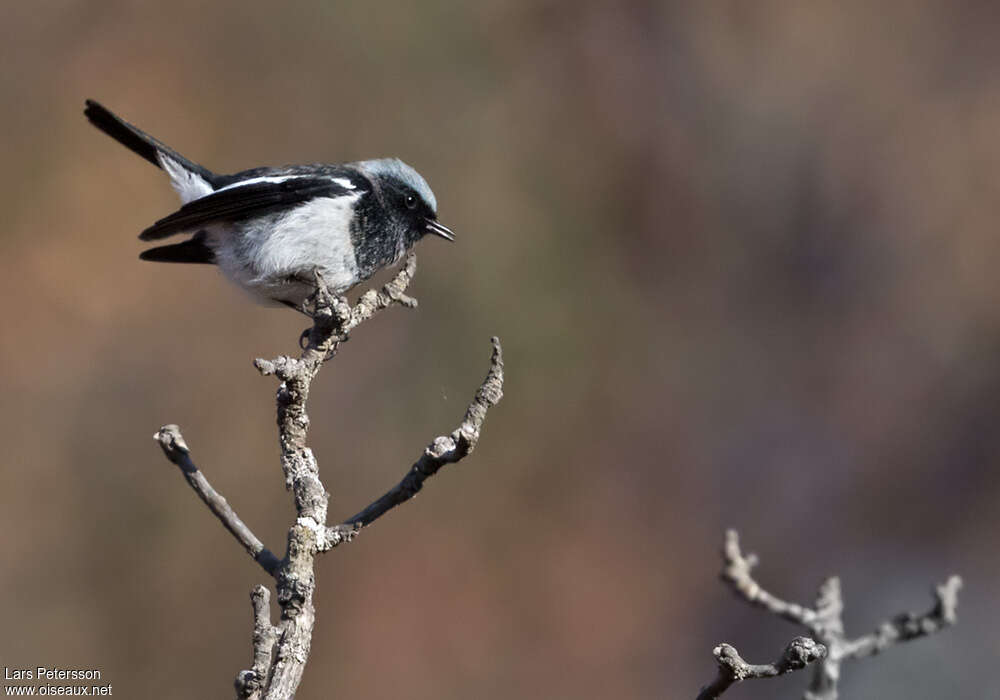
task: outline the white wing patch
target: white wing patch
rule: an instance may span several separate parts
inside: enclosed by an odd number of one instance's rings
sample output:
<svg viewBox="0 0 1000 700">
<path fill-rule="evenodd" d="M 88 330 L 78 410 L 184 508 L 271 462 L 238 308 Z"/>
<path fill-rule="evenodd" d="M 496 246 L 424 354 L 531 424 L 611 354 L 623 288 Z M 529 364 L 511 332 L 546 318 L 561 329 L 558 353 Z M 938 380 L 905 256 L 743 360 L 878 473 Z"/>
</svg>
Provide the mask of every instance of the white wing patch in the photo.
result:
<svg viewBox="0 0 1000 700">
<path fill-rule="evenodd" d="M 161 166 L 170 178 L 171 184 L 180 197 L 184 204 L 212 193 L 213 189 L 211 185 L 199 175 L 186 169 L 180 164 L 158 151 L 157 158 Z"/>
<path fill-rule="evenodd" d="M 296 174 L 277 176 L 264 176 L 242 180 L 220 188 L 214 191 L 222 191 L 259 183 L 279 183 L 298 178 L 315 178 L 324 176 L 315 174 L 301 173 Z M 349 180 L 345 178 L 328 178 L 333 182 L 347 189 L 356 189 L 355 185 Z"/>
<path fill-rule="evenodd" d="M 216 191 L 223 191 L 253 184 L 269 182 L 270 183 L 279 183 L 298 178 L 305 177 L 312 177 L 305 175 L 285 175 L 283 176 L 272 176 L 251 178 L 233 183 L 217 189 Z"/>
</svg>

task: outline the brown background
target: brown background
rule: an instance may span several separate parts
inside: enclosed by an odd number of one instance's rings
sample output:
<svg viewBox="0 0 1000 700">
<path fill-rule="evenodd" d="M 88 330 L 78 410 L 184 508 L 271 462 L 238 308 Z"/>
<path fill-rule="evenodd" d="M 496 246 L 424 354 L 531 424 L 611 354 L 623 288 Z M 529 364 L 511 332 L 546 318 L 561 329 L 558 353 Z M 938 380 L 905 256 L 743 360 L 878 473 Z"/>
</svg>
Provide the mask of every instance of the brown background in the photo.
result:
<svg viewBox="0 0 1000 700">
<path fill-rule="evenodd" d="M 421 242 L 417 313 L 392 310 L 360 330 L 314 387 L 312 440 L 338 516 L 351 514 L 399 478 L 429 438 L 452 429 L 487 366 L 490 334 L 503 337 L 509 370 L 505 402 L 490 415 L 479 452 L 318 566 L 317 635 L 300 698 L 686 698 L 712 675 L 711 646 L 730 640 L 755 661 L 774 657 L 794 629 L 738 603 L 716 580 L 722 530 L 734 525 L 763 560 L 760 577 L 776 591 L 807 603 L 824 575 L 843 576 L 849 626 L 860 634 L 889 613 L 927 607 L 929 586 L 955 570 L 966 577 L 959 628 L 845 669 L 845 698 L 996 698 L 998 642 L 1000 399 L 1000 45 L 996 2 L 613 2 L 79 2 L 4 4 L 0 12 L 0 204 L 0 292 L 5 300 L 0 338 L 0 665 L 99 667 L 119 698 L 229 697 L 233 675 L 249 661 L 249 589 L 263 576 L 210 516 L 149 439 L 161 422 L 180 422 L 202 468 L 262 538 L 278 549 L 292 511 L 277 468 L 272 380 L 256 376 L 251 358 L 292 351 L 304 321 L 288 311 L 257 307 L 210 269 L 139 263 L 137 232 L 178 205 L 162 174 L 88 126 L 81 114 L 84 97 L 98 98 L 182 152 L 222 172 L 266 164 L 399 155 L 427 176 L 459 243 Z M 796 698 L 805 678 L 793 677 L 732 690 L 733 698 Z"/>
</svg>

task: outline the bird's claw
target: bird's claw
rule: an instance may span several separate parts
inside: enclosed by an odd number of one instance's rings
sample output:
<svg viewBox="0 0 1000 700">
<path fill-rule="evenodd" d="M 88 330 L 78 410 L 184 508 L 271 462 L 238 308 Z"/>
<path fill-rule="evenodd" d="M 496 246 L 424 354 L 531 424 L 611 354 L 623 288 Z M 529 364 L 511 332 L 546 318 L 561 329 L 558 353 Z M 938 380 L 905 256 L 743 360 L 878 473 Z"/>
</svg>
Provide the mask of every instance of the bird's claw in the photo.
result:
<svg viewBox="0 0 1000 700">
<path fill-rule="evenodd" d="M 327 351 L 324 361 L 331 359 L 335 356 L 342 344 L 347 342 L 350 338 L 350 336 L 346 334 L 336 338 L 336 339 Z"/>
</svg>

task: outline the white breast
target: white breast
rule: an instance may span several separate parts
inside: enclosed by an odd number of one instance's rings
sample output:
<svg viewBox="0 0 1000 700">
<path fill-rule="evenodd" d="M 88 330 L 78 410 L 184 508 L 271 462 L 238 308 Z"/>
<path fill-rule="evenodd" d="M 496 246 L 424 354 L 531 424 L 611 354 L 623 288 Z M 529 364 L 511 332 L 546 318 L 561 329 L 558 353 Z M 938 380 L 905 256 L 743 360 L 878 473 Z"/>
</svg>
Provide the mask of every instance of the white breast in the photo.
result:
<svg viewBox="0 0 1000 700">
<path fill-rule="evenodd" d="M 313 290 L 308 284 L 295 283 L 295 279 L 311 280 L 313 270 L 318 268 L 328 284 L 338 292 L 345 291 L 358 281 L 358 269 L 350 234 L 353 206 L 359 197 L 361 193 L 329 198 L 318 198 L 282 213 L 258 218 L 238 224 L 212 227 L 209 232 L 217 263 L 225 275 L 250 292 L 266 299 L 277 298 L 299 303 Z"/>
</svg>

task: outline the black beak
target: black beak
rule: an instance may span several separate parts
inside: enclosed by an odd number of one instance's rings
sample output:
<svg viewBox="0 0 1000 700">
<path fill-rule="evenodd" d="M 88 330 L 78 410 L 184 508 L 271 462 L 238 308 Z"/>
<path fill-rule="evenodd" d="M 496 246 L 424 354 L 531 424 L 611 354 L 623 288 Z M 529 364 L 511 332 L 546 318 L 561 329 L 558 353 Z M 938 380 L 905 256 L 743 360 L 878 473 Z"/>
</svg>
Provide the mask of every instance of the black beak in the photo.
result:
<svg viewBox="0 0 1000 700">
<path fill-rule="evenodd" d="M 429 232 L 439 236 L 449 241 L 455 241 L 455 234 L 449 229 L 435 220 L 431 219 L 426 219 L 426 230 Z"/>
</svg>

